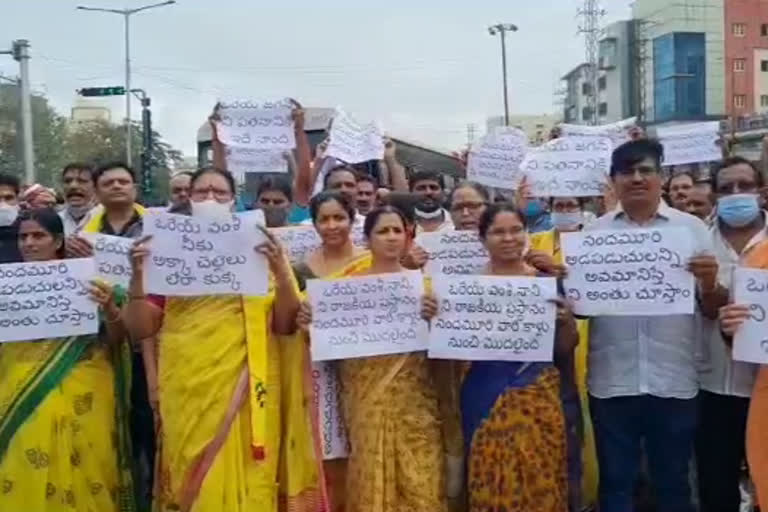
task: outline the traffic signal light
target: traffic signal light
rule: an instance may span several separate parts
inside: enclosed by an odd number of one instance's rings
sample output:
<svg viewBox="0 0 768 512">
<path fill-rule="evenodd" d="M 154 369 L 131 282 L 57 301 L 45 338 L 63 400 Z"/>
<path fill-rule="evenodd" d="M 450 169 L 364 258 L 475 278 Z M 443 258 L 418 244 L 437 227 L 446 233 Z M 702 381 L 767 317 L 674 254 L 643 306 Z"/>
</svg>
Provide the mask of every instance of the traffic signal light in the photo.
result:
<svg viewBox="0 0 768 512">
<path fill-rule="evenodd" d="M 109 96 L 119 96 L 125 94 L 125 88 L 122 86 L 115 86 L 113 87 L 99 87 L 85 88 L 78 90 L 79 95 L 86 97 Z"/>
</svg>

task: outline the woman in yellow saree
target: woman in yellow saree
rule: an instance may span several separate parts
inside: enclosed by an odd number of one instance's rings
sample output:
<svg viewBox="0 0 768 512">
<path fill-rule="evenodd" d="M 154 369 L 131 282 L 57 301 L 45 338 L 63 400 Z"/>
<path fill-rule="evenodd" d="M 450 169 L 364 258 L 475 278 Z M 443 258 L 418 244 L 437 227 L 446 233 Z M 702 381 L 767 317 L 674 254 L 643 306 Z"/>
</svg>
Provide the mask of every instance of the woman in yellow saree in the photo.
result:
<svg viewBox="0 0 768 512">
<path fill-rule="evenodd" d="M 436 392 L 425 353 L 405 354 L 344 360 L 339 364 L 343 410 L 350 443 L 346 491 L 346 512 L 442 512 L 446 510 L 444 483 L 444 459 Z M 365 221 L 364 230 L 372 255 L 370 265 L 360 262 L 354 263 L 339 274 L 343 276 L 373 275 L 403 271 L 400 260 L 405 253 L 410 238 L 407 220 L 402 212 L 389 205 L 370 212 Z M 311 323 L 311 307 L 304 301 L 298 323 L 306 330 Z"/>
<path fill-rule="evenodd" d="M 28 342 L 0 344 L 0 511 L 66 512 L 123 512 L 135 510 L 130 464 L 130 449 L 127 428 L 127 376 L 124 372 L 128 348 L 122 344 L 124 333 L 115 291 L 105 283 L 93 281 L 90 297 L 97 302 L 105 319 L 99 334 Z M 24 212 L 19 219 L 19 245 L 24 261 L 46 261 L 64 258 L 64 232 L 60 217 L 52 208 Z M 0 311 L 9 305 L 4 298 L 0 303 Z"/>
<path fill-rule="evenodd" d="M 161 444 L 155 501 L 156 511 L 208 512 L 293 511 L 312 512 L 324 510 L 325 505 L 310 419 L 309 403 L 301 359 L 296 359 L 295 320 L 300 301 L 290 265 L 274 237 L 265 231 L 266 242 L 256 248 L 267 257 L 270 267 L 270 295 L 263 297 L 226 295 L 160 299 L 145 296 L 143 263 L 149 251 L 143 238 L 132 251 L 133 275 L 125 315 L 134 339 L 157 338 L 157 377 Z M 209 167 L 194 174 L 191 181 L 192 216 L 219 216 L 232 211 L 236 186 L 230 173 Z"/>
<path fill-rule="evenodd" d="M 308 254 L 304 261 L 296 265 L 294 269 L 300 284 L 300 289 L 304 290 L 306 280 L 318 278 L 337 278 L 352 265 L 358 267 L 370 265 L 370 252 L 354 247 L 351 237 L 351 230 L 355 215 L 355 209 L 346 196 L 334 191 L 325 191 L 313 197 L 310 203 L 310 215 L 314 226 L 322 242 L 322 246 Z M 329 512 L 344 512 L 346 501 L 345 494 L 347 461 L 346 457 L 327 458 L 323 463 L 324 477 L 330 505 Z M 315 363 L 314 368 L 338 377 L 336 364 L 333 362 Z M 330 445 L 333 433 L 322 430 L 321 444 Z M 323 415 L 319 410 L 315 412 L 318 425 L 323 425 Z M 338 395 L 335 400 L 330 402 L 331 406 L 338 405 Z M 340 417 L 340 411 L 334 408 L 334 413 Z M 317 392 L 330 392 L 325 389 Z M 305 350 L 305 357 L 310 356 Z"/>
</svg>

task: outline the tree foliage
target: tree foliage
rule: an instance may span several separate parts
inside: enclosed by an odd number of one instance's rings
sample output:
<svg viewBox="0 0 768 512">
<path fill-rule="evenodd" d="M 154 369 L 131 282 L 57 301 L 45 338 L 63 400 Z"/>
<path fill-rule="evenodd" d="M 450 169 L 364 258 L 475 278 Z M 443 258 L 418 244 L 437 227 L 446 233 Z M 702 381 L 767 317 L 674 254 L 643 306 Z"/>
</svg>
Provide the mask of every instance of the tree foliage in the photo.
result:
<svg viewBox="0 0 768 512">
<path fill-rule="evenodd" d="M 35 148 L 37 181 L 48 186 L 58 186 L 61 169 L 69 162 L 86 162 L 97 166 L 108 162 L 125 160 L 125 126 L 113 124 L 103 120 L 71 123 L 52 108 L 44 95 L 33 95 L 32 100 L 33 132 Z M 11 85 L 0 85 L 0 172 L 9 173 L 23 177 L 23 159 L 22 155 L 18 87 Z M 182 154 L 161 139 L 160 134 L 153 130 L 153 142 L 150 157 L 152 164 L 152 193 L 150 197 L 144 198 L 145 202 L 156 202 L 167 198 L 169 170 L 182 162 Z M 132 162 L 140 177 L 142 143 L 142 128 L 140 123 L 133 122 L 131 126 L 132 140 Z"/>
</svg>

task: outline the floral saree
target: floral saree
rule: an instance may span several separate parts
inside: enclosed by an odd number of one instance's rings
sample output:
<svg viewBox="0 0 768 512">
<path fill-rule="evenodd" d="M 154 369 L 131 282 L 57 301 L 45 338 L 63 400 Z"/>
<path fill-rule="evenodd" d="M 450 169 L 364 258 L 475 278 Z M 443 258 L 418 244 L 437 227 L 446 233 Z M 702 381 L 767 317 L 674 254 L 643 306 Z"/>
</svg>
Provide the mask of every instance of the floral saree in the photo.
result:
<svg viewBox="0 0 768 512">
<path fill-rule="evenodd" d="M 444 452 L 436 392 L 429 364 L 423 352 L 344 360 L 339 363 L 339 375 L 341 383 L 341 399 L 350 445 L 347 473 L 346 512 L 441 512 L 447 510 L 444 485 Z M 354 276 L 363 273 L 370 265 L 370 260 L 362 259 L 351 264 L 335 277 Z"/>
</svg>

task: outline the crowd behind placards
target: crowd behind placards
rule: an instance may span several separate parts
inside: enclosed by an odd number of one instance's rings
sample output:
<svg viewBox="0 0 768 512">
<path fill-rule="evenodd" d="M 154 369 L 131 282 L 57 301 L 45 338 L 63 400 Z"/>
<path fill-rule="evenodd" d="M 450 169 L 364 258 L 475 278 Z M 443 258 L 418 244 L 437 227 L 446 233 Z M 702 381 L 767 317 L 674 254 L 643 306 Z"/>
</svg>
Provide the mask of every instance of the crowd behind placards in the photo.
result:
<svg viewBox="0 0 768 512">
<path fill-rule="evenodd" d="M 655 505 L 658 510 L 744 511 L 768 501 L 768 335 L 768 237 L 764 172 L 718 143 L 717 125 L 704 123 L 658 130 L 659 140 L 647 137 L 632 119 L 601 127 L 560 126 L 546 144 L 531 148 L 521 131 L 505 127 L 485 136 L 461 158 L 470 180 L 447 190 L 439 170 L 405 169 L 379 125 L 338 108 L 325 140 L 313 150 L 304 131 L 304 111 L 295 100 L 257 101 L 238 99 L 218 102 L 210 119 L 214 135 L 214 165 L 171 177 L 167 207 L 146 208 L 137 201 L 135 173 L 125 163 L 73 163 L 62 170 L 61 193 L 0 174 L 0 511 L 278 511 L 331 512 L 629 511 Z M 236 194 L 248 173 L 261 173 L 254 204 L 243 207 Z M 678 166 L 711 165 L 709 180 Z"/>
</svg>

